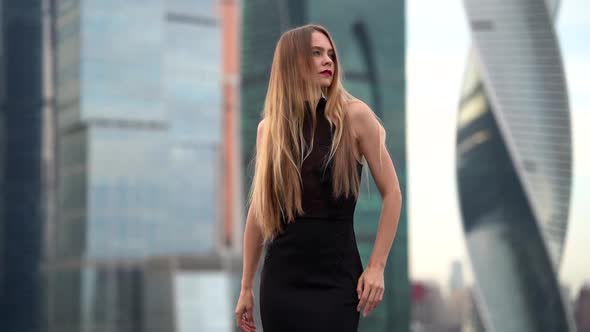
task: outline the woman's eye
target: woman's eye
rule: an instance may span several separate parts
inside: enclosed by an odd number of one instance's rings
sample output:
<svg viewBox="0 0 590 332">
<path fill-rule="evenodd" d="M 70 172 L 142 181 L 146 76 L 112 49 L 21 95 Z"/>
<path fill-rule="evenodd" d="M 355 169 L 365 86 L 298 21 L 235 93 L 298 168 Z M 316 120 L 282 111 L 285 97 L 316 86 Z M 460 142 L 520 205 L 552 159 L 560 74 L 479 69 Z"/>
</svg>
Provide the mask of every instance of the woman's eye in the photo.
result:
<svg viewBox="0 0 590 332">
<path fill-rule="evenodd" d="M 320 55 L 320 52 L 316 50 L 317 51 L 313 51 L 313 55 Z"/>
</svg>

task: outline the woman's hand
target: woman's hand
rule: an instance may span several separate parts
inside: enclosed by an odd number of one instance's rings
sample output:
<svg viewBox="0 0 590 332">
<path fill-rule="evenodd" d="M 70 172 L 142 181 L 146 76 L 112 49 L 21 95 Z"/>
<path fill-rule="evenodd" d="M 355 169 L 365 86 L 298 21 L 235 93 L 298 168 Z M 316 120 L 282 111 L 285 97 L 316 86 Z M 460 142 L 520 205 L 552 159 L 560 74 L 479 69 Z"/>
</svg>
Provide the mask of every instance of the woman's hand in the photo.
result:
<svg viewBox="0 0 590 332">
<path fill-rule="evenodd" d="M 242 332 L 255 332 L 256 330 L 255 324 L 253 316 L 254 302 L 254 295 L 252 289 L 241 289 L 237 305 L 235 310 L 236 324 Z"/>
<path fill-rule="evenodd" d="M 380 304 L 383 298 L 384 288 L 384 269 L 380 267 L 368 266 L 361 275 L 358 281 L 357 288 L 357 292 L 360 301 L 357 307 L 357 311 L 363 310 L 363 317 L 366 317 L 376 306 Z"/>
</svg>

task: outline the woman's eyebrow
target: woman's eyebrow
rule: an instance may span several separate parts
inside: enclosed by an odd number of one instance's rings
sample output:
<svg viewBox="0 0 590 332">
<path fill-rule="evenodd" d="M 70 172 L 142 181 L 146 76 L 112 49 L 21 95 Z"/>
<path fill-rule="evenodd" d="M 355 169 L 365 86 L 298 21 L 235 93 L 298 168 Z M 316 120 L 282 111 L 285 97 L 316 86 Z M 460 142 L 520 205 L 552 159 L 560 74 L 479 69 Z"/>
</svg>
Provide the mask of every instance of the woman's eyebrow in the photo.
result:
<svg viewBox="0 0 590 332">
<path fill-rule="evenodd" d="M 325 48 L 318 46 L 312 46 L 312 48 L 316 48 L 322 50 L 322 51 L 326 49 Z M 332 52 L 333 52 L 333 49 L 331 48 L 327 51 Z"/>
</svg>

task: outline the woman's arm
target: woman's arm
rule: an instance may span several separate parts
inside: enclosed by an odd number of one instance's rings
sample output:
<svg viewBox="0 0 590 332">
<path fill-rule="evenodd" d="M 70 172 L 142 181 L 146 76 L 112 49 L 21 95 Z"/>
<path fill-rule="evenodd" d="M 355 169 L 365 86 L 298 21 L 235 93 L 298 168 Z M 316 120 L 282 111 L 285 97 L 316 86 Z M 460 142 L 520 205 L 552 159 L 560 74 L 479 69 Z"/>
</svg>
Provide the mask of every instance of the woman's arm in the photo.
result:
<svg viewBox="0 0 590 332">
<path fill-rule="evenodd" d="M 262 242 L 262 234 L 259 226 L 254 218 L 252 203 L 249 208 L 247 216 L 243 242 L 243 266 L 241 286 L 243 290 L 251 290 L 254 277 L 256 271 L 263 247 Z M 260 143 L 264 125 L 262 120 L 259 124 L 257 130 L 256 149 L 258 150 Z"/>
<path fill-rule="evenodd" d="M 255 222 L 252 211 L 252 207 L 250 207 L 246 222 L 243 244 L 243 266 L 241 286 L 242 290 L 251 290 L 256 269 L 257 269 L 263 246 L 262 245 L 262 235 L 259 227 Z"/>
<path fill-rule="evenodd" d="M 243 269 L 242 274 L 241 289 L 237 305 L 235 310 L 236 324 L 242 332 L 256 332 L 253 313 L 254 305 L 253 278 L 257 269 L 263 246 L 261 230 L 255 218 L 251 201 L 246 220 L 243 242 Z M 258 126 L 257 133 L 256 148 L 258 152 L 261 134 L 263 131 L 263 119 Z"/>
<path fill-rule="evenodd" d="M 241 289 L 235 312 L 236 325 L 244 332 L 255 332 L 256 328 L 254 320 L 254 292 L 252 287 L 254 276 L 262 250 L 260 230 L 253 217 L 252 208 L 250 207 L 246 221 L 243 245 L 243 267 Z"/>
<path fill-rule="evenodd" d="M 401 191 L 393 162 L 385 145 L 381 144 L 385 134 L 381 129 L 379 122 L 370 109 L 365 103 L 358 101 L 351 104 L 349 109 L 354 133 L 356 137 L 357 147 L 367 162 L 382 198 L 382 205 L 378 228 L 373 249 L 364 274 L 359 281 L 358 289 L 360 300 L 359 309 L 366 305 L 363 315 L 368 314 L 377 304 L 381 302 L 384 288 L 383 273 L 391 247 L 397 231 L 402 201 Z"/>
</svg>

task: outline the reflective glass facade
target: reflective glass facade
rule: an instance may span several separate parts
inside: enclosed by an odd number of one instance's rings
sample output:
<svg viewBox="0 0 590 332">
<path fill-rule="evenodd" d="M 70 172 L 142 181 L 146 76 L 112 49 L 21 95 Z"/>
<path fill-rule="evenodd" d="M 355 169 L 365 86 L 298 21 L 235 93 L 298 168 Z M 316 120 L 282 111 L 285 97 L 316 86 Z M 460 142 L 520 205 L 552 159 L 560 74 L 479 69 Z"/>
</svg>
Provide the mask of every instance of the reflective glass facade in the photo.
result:
<svg viewBox="0 0 590 332">
<path fill-rule="evenodd" d="M 218 155 L 221 137 L 221 96 L 219 28 L 213 11 L 201 18 L 202 13 L 176 12 L 174 8 L 182 8 L 184 2 L 147 1 L 142 4 L 112 1 L 86 1 L 81 3 L 62 1 L 57 8 L 58 64 L 58 94 L 62 142 L 68 149 L 62 149 L 63 172 L 71 176 L 63 177 L 64 215 L 62 227 L 80 236 L 66 236 L 59 251 L 69 255 L 105 258 L 139 257 L 157 254 L 203 253 L 214 250 L 214 237 L 217 209 Z M 117 243 L 125 242 L 121 247 L 104 245 L 107 240 Z M 134 20 L 128 19 L 131 12 Z M 75 244 L 67 241 L 83 242 Z"/>
<path fill-rule="evenodd" d="M 146 261 L 182 260 L 186 257 L 217 257 L 219 224 L 221 163 L 220 156 L 222 133 L 221 30 L 214 0 L 158 0 L 136 1 L 94 0 L 57 0 L 54 12 L 56 87 L 60 145 L 60 216 L 55 237 L 55 254 L 48 259 L 44 280 L 46 288 L 46 321 L 48 331 L 117 330 L 173 331 L 178 322 L 173 310 L 173 296 L 171 279 L 145 268 Z"/>
<path fill-rule="evenodd" d="M 457 144 L 457 166 L 460 202 L 468 248 L 479 293 L 478 307 L 487 331 L 569 331 L 572 325 L 561 294 L 557 276 L 567 225 L 571 180 L 571 140 L 567 94 L 558 43 L 553 28 L 554 2 L 538 1 L 521 2 L 465 0 L 470 25 L 474 38 L 474 47 L 468 61 L 460 105 Z"/>
<path fill-rule="evenodd" d="M 256 129 L 259 121 L 266 92 L 274 48 L 282 32 L 290 28 L 308 23 L 317 23 L 326 27 L 332 35 L 337 46 L 345 78 L 344 85 L 353 95 L 366 102 L 381 119 L 388 133 L 387 145 L 394 161 L 403 193 L 405 194 L 407 181 L 405 141 L 405 1 L 372 1 L 370 7 L 358 1 L 259 1 L 246 1 L 243 8 L 242 73 L 242 112 L 241 125 L 243 148 L 242 161 L 244 169 L 244 195 L 249 191 L 253 170 L 252 154 L 256 138 Z M 407 216 L 404 202 L 397 234 L 386 268 L 386 293 L 382 304 L 368 317 L 361 320 L 360 331 L 409 331 L 410 305 L 408 271 Z M 355 229 L 359 251 L 365 264 L 369 258 L 375 238 L 381 205 L 380 195 L 372 179 L 363 175 L 362 192 L 356 208 Z M 363 169 L 368 172 L 366 164 Z"/>
<path fill-rule="evenodd" d="M 39 0 L 15 1 L 0 1 L 0 330 L 8 332 L 34 332 L 39 331 L 42 295 L 39 282 L 40 264 L 43 255 L 42 240 L 47 219 L 46 202 L 53 194 L 45 176 L 45 166 L 54 162 L 55 153 L 48 150 L 44 155 L 43 135 L 45 116 L 50 101 L 44 94 L 44 71 L 43 58 L 44 50 L 43 27 L 43 2 Z"/>
</svg>

